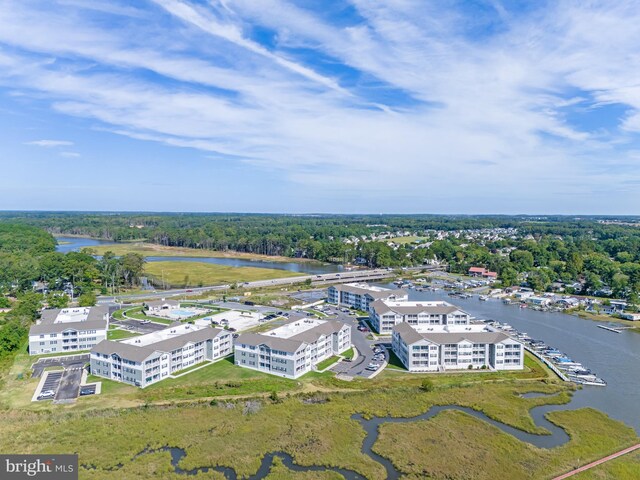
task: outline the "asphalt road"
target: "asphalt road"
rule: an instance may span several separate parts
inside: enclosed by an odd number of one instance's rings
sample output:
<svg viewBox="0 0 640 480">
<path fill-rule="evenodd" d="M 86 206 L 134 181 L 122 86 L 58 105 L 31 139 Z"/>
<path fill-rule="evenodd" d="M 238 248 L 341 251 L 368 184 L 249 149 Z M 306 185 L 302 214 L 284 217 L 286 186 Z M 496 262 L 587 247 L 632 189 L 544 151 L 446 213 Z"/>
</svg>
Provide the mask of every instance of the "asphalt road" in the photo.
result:
<svg viewBox="0 0 640 480">
<path fill-rule="evenodd" d="M 359 376 L 367 378 L 376 372 L 366 370 L 367 365 L 372 362 L 377 363 L 383 363 L 373 360 L 374 354 L 372 348 L 375 342 L 366 338 L 369 332 L 360 332 L 357 328 L 360 322 L 357 317 L 346 314 L 335 308 L 324 311 L 327 313 L 331 312 L 332 316 L 345 323 L 352 326 L 352 345 L 357 349 L 359 354 L 357 359 L 351 362 L 341 362 L 331 369 L 337 373 L 342 373 L 349 376 Z"/>
<path fill-rule="evenodd" d="M 242 283 L 242 288 L 253 288 L 282 285 L 290 285 L 303 282 L 309 279 L 317 286 L 330 283 L 342 283 L 358 281 L 380 280 L 394 275 L 394 273 L 386 269 L 371 269 L 369 270 L 359 270 L 347 272 L 313 275 L 304 275 L 297 277 L 289 277 L 267 280 Z M 190 294 L 195 295 L 211 291 L 228 291 L 231 287 L 230 284 L 222 285 L 202 287 L 198 287 L 186 289 L 173 289 L 161 291 L 152 291 L 142 294 L 115 296 L 101 296 L 97 299 L 99 304 L 109 304 L 140 299 L 155 298 L 166 298 L 170 297 Z M 421 269 L 435 270 L 442 267 L 423 266 L 414 268 Z"/>
</svg>

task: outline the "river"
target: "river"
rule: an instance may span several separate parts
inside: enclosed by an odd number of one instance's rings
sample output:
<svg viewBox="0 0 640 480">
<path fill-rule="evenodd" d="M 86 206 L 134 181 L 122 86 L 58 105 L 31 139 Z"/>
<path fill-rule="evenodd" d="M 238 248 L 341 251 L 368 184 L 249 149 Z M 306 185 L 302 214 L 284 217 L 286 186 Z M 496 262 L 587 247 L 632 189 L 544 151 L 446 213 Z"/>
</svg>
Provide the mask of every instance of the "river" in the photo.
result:
<svg viewBox="0 0 640 480">
<path fill-rule="evenodd" d="M 499 300 L 479 301 L 477 296 L 467 299 L 451 298 L 444 291 L 429 292 L 420 292 L 409 290 L 409 300 L 442 300 L 455 304 L 478 319 L 491 319 L 508 323 L 521 332 L 526 332 L 532 338 L 541 340 L 565 353 L 574 360 L 581 363 L 607 382 L 607 387 L 586 386 L 576 393 L 570 404 L 561 406 L 560 409 L 574 409 L 582 407 L 592 407 L 607 413 L 611 417 L 622 421 L 640 433 L 640 375 L 637 370 L 640 363 L 640 334 L 625 329 L 620 335 L 597 327 L 599 323 L 563 313 L 534 311 L 504 304 Z M 554 405 L 553 410 L 560 408 Z M 392 284 L 387 286 L 395 288 Z"/>
<path fill-rule="evenodd" d="M 208 263 L 236 267 L 243 267 L 266 268 L 290 271 L 303 274 L 323 274 L 343 271 L 343 267 L 338 265 L 315 262 L 298 262 L 294 261 L 286 262 L 281 262 L 222 257 L 223 258 L 212 257 L 158 256 L 150 256 L 145 258 L 149 262 L 175 261 Z M 56 247 L 58 252 L 65 253 L 73 251 L 78 251 L 83 248 L 99 246 L 100 245 L 113 245 L 114 242 L 93 239 L 81 237 L 65 237 L 61 236 L 57 238 L 58 242 L 64 242 Z"/>
</svg>

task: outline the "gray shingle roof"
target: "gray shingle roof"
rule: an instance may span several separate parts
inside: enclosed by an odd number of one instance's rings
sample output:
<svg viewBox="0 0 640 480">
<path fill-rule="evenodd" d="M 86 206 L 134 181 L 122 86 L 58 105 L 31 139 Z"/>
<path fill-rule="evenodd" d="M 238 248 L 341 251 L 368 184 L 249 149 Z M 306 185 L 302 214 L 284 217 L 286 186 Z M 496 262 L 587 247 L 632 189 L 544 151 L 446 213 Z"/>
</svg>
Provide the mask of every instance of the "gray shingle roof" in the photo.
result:
<svg viewBox="0 0 640 480">
<path fill-rule="evenodd" d="M 68 310 L 81 310 L 89 308 L 89 312 L 85 321 L 73 322 L 54 323 L 62 309 L 48 309 L 43 311 L 39 323 L 30 327 L 29 335 L 36 335 L 54 333 L 60 333 L 66 330 L 78 330 L 82 331 L 91 330 L 106 329 L 108 324 L 108 307 L 102 306 L 96 306 L 94 307 L 83 307 L 71 308 Z"/>
<path fill-rule="evenodd" d="M 168 300 L 158 300 L 148 301 L 144 302 L 147 307 L 151 308 L 160 307 L 165 304 L 175 306 L 179 306 L 180 302 L 176 300 L 172 300 L 170 299 Z"/>
<path fill-rule="evenodd" d="M 155 352 L 162 352 L 169 353 L 174 350 L 184 347 L 187 343 L 196 343 L 214 338 L 225 331 L 221 329 L 207 327 L 201 329 L 192 331 L 188 333 L 147 345 L 141 346 L 133 344 L 105 340 L 97 344 L 91 351 L 93 353 L 99 353 L 108 355 L 115 354 L 119 355 L 121 358 L 137 362 L 142 362 Z"/>
<path fill-rule="evenodd" d="M 275 337 L 267 334 L 247 333 L 240 335 L 236 342 L 247 345 L 258 346 L 262 344 L 274 349 L 290 352 L 296 352 L 302 345 L 312 343 L 316 341 L 323 335 L 330 335 L 339 331 L 347 324 L 334 320 L 330 320 L 307 330 L 299 333 L 288 338 Z M 297 321 L 304 317 L 300 317 L 288 322 Z"/>
<path fill-rule="evenodd" d="M 394 327 L 394 331 L 398 332 L 405 343 L 412 344 L 422 340 L 426 340 L 437 345 L 458 343 L 464 340 L 474 343 L 490 344 L 498 343 L 511 337 L 501 332 L 418 332 L 410 325 L 406 323 L 400 323 Z"/>
<path fill-rule="evenodd" d="M 377 300 L 371 304 L 377 314 L 383 314 L 389 312 L 397 313 L 402 315 L 411 314 L 417 314 L 422 313 L 438 315 L 449 314 L 459 311 L 465 313 L 464 311 L 452 305 L 432 306 L 418 304 L 416 305 L 389 305 L 381 300 Z"/>
<path fill-rule="evenodd" d="M 271 349 L 275 349 L 290 352 L 295 352 L 306 343 L 300 340 L 295 340 L 254 333 L 243 333 L 236 339 L 236 343 L 254 346 L 265 345 Z"/>
</svg>

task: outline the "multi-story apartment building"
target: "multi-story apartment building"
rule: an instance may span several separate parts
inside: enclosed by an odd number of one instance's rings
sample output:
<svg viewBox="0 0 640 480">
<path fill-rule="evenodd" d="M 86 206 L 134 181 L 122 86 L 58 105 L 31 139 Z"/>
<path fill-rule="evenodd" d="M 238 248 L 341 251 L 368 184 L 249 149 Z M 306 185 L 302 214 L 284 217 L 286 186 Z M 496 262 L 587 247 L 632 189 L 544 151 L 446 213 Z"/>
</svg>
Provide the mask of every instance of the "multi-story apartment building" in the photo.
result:
<svg viewBox="0 0 640 480">
<path fill-rule="evenodd" d="M 233 349 L 233 340 L 232 333 L 225 330 L 189 324 L 178 324 L 165 329 L 119 342 L 106 340 L 102 341 L 91 350 L 90 359 L 91 374 L 141 387 L 155 383 L 178 371 L 202 362 L 220 359 L 232 353 Z"/>
<path fill-rule="evenodd" d="M 425 325 L 465 325 L 469 323 L 470 315 L 457 307 L 443 301 L 405 301 L 401 302 L 381 301 L 375 301 L 370 306 L 370 321 L 374 330 L 381 334 L 391 334 L 393 327 L 401 322 L 416 326 Z"/>
<path fill-rule="evenodd" d="M 48 309 L 43 311 L 40 319 L 29 330 L 29 354 L 36 355 L 54 353 L 71 353 L 75 351 L 88 350 L 105 339 L 109 321 L 108 307 L 76 307 L 61 309 Z"/>
<path fill-rule="evenodd" d="M 483 325 L 464 325 L 438 326 L 421 325 L 413 326 L 407 323 L 400 323 L 393 328 L 392 350 L 410 372 L 423 372 L 468 369 L 518 370 L 523 368 L 524 350 L 523 344 L 505 334 Z"/>
<path fill-rule="evenodd" d="M 289 378 L 297 378 L 314 369 L 315 365 L 321 361 L 334 355 L 339 354 L 351 348 L 351 326 L 335 320 L 322 320 L 303 317 L 292 318 L 284 325 L 267 332 L 259 334 L 253 333 L 246 333 L 241 335 L 235 340 L 235 365 Z"/>
<path fill-rule="evenodd" d="M 376 301 L 405 301 L 409 298 L 407 291 L 402 289 L 389 289 L 375 286 L 365 283 L 350 283 L 345 284 L 330 286 L 328 290 L 327 302 L 333 304 L 358 309 L 366 312 L 370 312 L 370 305 Z"/>
</svg>

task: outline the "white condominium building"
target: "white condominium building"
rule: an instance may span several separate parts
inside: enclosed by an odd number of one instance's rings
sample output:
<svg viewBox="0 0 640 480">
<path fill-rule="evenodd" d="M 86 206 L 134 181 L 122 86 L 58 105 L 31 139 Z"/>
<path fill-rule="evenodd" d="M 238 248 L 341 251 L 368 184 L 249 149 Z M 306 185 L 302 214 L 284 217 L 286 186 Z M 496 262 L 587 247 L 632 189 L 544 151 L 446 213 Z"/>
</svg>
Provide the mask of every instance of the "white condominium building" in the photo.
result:
<svg viewBox="0 0 640 480">
<path fill-rule="evenodd" d="M 202 362 L 216 360 L 231 354 L 233 350 L 233 340 L 232 333 L 225 330 L 185 323 L 174 325 L 162 330 L 118 342 L 105 340 L 94 347 L 91 351 L 90 360 L 91 374 L 141 387 L 155 383 L 178 371 Z"/>
<path fill-rule="evenodd" d="M 470 315 L 457 307 L 443 301 L 404 301 L 400 302 L 382 301 L 374 301 L 370 307 L 370 320 L 375 331 L 381 334 L 391 334 L 393 327 L 398 324 L 403 323 L 416 326 L 425 325 L 467 325 L 470 320 Z"/>
<path fill-rule="evenodd" d="M 235 340 L 234 355 L 236 365 L 288 378 L 297 378 L 313 370 L 317 363 L 334 355 L 339 354 L 351 348 L 351 326 L 335 320 L 322 320 L 303 317 L 297 317 L 292 319 L 284 325 L 267 332 L 259 334 L 253 333 L 244 333 Z"/>
<path fill-rule="evenodd" d="M 400 289 L 391 289 L 374 286 L 366 283 L 350 283 L 340 285 L 330 286 L 328 289 L 328 303 L 358 309 L 366 312 L 370 312 L 370 305 L 377 300 L 394 301 L 404 301 L 408 299 L 408 294 L 406 290 Z"/>
<path fill-rule="evenodd" d="M 393 351 L 409 372 L 433 372 L 437 371 L 469 369 L 516 370 L 523 369 L 524 349 L 523 344 L 503 333 L 494 330 L 484 325 L 471 325 L 431 326 L 425 325 L 413 326 L 406 323 L 400 323 L 393 328 L 392 343 Z"/>
<path fill-rule="evenodd" d="M 49 309 L 42 312 L 41 318 L 29 330 L 29 355 L 36 355 L 54 353 L 70 353 L 81 350 L 88 350 L 106 338 L 109 321 L 108 307 L 77 307 L 61 309 Z"/>
</svg>

